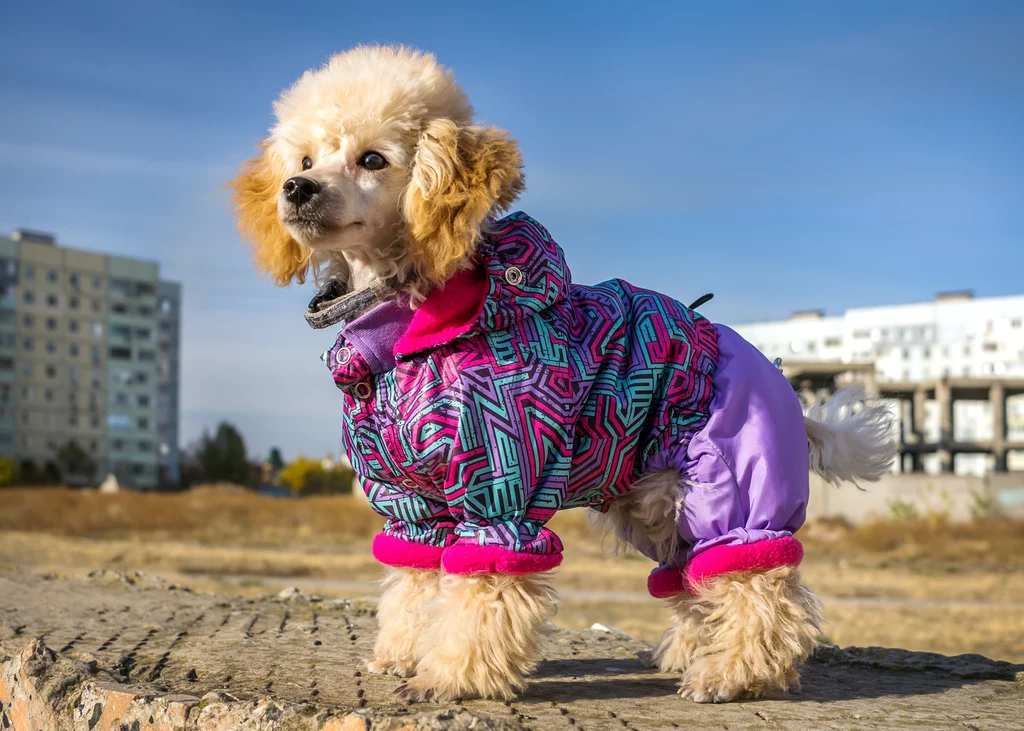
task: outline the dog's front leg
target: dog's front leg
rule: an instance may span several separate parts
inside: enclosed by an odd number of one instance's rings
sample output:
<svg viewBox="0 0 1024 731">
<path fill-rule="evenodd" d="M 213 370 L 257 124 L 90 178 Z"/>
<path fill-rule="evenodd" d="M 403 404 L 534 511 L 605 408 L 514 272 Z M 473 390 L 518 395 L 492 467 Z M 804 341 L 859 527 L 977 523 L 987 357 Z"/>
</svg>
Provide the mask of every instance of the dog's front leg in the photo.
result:
<svg viewBox="0 0 1024 731">
<path fill-rule="evenodd" d="M 397 692 L 412 700 L 450 701 L 459 698 L 491 698 L 510 699 L 525 686 L 524 676 L 534 669 L 539 659 L 538 644 L 547 622 L 554 613 L 557 599 L 549 573 L 521 576 L 497 574 L 443 575 L 437 599 L 429 605 L 416 651 L 419 658 L 415 676 Z"/>
<path fill-rule="evenodd" d="M 368 672 L 408 677 L 414 673 L 417 661 L 416 639 L 431 630 L 425 611 L 426 606 L 438 597 L 441 575 L 441 570 L 424 570 L 409 568 L 389 568 L 384 581 L 384 590 L 378 605 L 377 615 L 379 630 L 373 658 L 365 663 Z"/>
</svg>

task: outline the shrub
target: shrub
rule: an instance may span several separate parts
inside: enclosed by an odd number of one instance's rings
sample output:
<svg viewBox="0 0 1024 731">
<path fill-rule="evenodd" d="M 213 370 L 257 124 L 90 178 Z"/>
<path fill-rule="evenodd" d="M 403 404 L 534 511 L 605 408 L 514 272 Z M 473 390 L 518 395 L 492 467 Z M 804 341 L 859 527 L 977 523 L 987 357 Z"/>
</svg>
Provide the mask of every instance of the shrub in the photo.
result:
<svg viewBox="0 0 1024 731">
<path fill-rule="evenodd" d="M 352 469 L 338 465 L 329 469 L 325 469 L 321 461 L 299 456 L 282 470 L 279 475 L 280 483 L 294 492 L 302 495 L 321 494 L 351 494 L 354 475 Z"/>
<path fill-rule="evenodd" d="M 20 478 L 20 468 L 13 458 L 9 457 L 0 458 L 0 487 L 6 487 L 18 482 Z"/>
</svg>

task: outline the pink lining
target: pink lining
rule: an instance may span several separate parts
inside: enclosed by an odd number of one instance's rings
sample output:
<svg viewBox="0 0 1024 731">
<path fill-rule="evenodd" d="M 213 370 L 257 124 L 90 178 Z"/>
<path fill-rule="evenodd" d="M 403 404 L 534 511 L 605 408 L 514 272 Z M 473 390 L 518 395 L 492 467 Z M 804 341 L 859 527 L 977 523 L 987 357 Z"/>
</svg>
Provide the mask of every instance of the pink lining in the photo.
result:
<svg viewBox="0 0 1024 731">
<path fill-rule="evenodd" d="M 766 570 L 788 565 L 796 566 L 801 562 L 803 554 L 802 544 L 794 537 L 788 537 L 758 541 L 754 543 L 717 546 L 704 551 L 692 559 L 685 569 L 666 569 L 653 571 L 648 579 L 648 593 L 657 598 L 665 598 L 682 593 L 695 593 L 696 587 L 707 579 L 723 574 L 756 570 Z"/>
<path fill-rule="evenodd" d="M 487 296 L 487 279 L 483 267 L 459 272 L 442 286 L 431 291 L 424 302 L 415 312 L 408 328 L 395 344 L 394 352 L 397 359 L 435 347 L 467 332 L 480 318 Z"/>
<path fill-rule="evenodd" d="M 416 543 L 397 538 L 380 532 L 374 539 L 372 546 L 372 554 L 377 561 L 390 566 L 431 570 L 439 569 L 441 564 L 443 548 Z"/>
<path fill-rule="evenodd" d="M 562 562 L 562 554 L 539 554 L 519 553 L 497 546 L 481 546 L 469 543 L 457 543 L 445 549 L 442 559 L 442 564 L 446 573 L 455 574 L 470 574 L 489 573 L 513 575 L 523 575 L 541 572 L 557 567 Z"/>
</svg>

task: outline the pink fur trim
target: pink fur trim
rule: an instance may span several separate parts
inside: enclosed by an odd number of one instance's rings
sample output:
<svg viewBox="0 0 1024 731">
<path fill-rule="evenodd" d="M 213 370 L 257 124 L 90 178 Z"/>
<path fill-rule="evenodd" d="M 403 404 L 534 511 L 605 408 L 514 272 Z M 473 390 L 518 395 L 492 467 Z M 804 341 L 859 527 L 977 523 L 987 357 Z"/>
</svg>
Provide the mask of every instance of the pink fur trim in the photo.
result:
<svg viewBox="0 0 1024 731">
<path fill-rule="evenodd" d="M 653 571 L 648 579 L 648 592 L 656 598 L 665 598 L 682 593 L 696 593 L 696 587 L 708 579 L 722 574 L 756 570 L 766 570 L 789 565 L 798 566 L 803 556 L 802 544 L 794 537 L 788 537 L 758 541 L 754 543 L 717 546 L 706 550 L 694 557 L 685 569 L 663 569 Z"/>
<path fill-rule="evenodd" d="M 486 275 L 481 267 L 459 272 L 441 287 L 434 289 L 416 311 L 408 328 L 394 345 L 394 354 L 398 358 L 433 348 L 467 332 L 480 318 L 486 299 L 488 289 Z"/>
<path fill-rule="evenodd" d="M 397 538 L 380 532 L 374 539 L 372 546 L 372 554 L 377 561 L 389 566 L 432 570 L 440 569 L 441 564 L 443 548 L 416 543 Z"/>
<path fill-rule="evenodd" d="M 660 599 L 668 598 L 686 592 L 686 586 L 683 572 L 677 569 L 670 568 L 652 571 L 648 578 L 647 584 L 649 593 L 652 597 Z"/>
<path fill-rule="evenodd" d="M 557 567 L 562 562 L 562 554 L 539 554 L 519 553 L 497 546 L 481 546 L 469 543 L 457 543 L 445 549 L 442 559 L 442 564 L 446 573 L 455 574 L 471 574 L 488 573 L 514 575 L 523 575 L 541 572 Z"/>
</svg>

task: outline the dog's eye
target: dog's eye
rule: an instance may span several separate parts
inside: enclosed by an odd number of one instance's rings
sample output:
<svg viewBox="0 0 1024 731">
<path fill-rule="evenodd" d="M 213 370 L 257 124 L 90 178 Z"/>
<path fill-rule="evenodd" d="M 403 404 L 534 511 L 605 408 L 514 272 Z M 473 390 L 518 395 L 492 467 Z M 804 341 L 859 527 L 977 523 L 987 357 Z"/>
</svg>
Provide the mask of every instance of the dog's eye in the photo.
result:
<svg viewBox="0 0 1024 731">
<path fill-rule="evenodd" d="M 310 157 L 307 156 L 302 159 L 302 170 L 308 170 L 313 166 L 313 162 Z"/>
<path fill-rule="evenodd" d="M 381 170 L 387 167 L 389 163 L 380 153 L 373 151 L 368 151 L 362 155 L 357 164 L 366 169 L 374 171 Z"/>
</svg>

